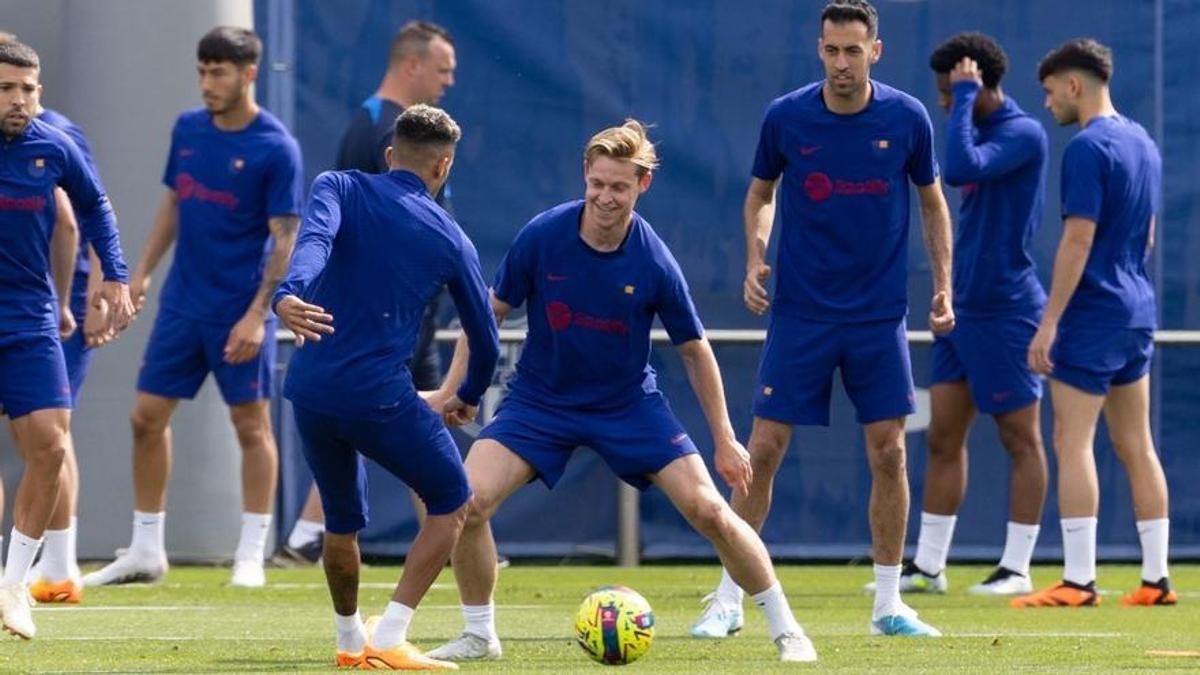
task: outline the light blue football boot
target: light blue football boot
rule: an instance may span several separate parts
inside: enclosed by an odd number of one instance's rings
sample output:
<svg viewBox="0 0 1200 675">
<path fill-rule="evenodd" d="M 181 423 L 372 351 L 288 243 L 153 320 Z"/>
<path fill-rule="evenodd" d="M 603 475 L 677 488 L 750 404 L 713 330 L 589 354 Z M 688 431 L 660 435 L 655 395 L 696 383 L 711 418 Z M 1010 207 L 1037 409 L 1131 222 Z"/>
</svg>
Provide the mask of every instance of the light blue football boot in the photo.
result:
<svg viewBox="0 0 1200 675">
<path fill-rule="evenodd" d="M 914 637 L 939 637 L 943 634 L 934 627 L 918 619 L 915 613 L 909 614 L 896 614 L 879 618 L 871 621 L 870 630 L 872 635 Z"/>
<path fill-rule="evenodd" d="M 744 624 L 744 614 L 740 603 L 735 605 L 718 597 L 715 592 L 704 597 L 705 608 L 702 614 L 690 630 L 690 634 L 694 637 L 707 639 L 724 638 L 741 630 Z"/>
</svg>

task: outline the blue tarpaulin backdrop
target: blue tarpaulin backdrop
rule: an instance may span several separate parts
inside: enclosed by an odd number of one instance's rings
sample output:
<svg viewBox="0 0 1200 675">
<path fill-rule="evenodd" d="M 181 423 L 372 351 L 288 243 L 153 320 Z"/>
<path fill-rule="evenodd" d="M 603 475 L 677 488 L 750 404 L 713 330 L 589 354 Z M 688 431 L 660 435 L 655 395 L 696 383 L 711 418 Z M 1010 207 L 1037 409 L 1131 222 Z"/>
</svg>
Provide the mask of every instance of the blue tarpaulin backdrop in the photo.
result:
<svg viewBox="0 0 1200 675">
<path fill-rule="evenodd" d="M 816 50 L 820 3 L 768 0 L 748 4 L 713 0 L 562 2 L 507 0 L 296 2 L 292 0 L 256 0 L 257 23 L 268 47 L 259 96 L 292 127 L 301 143 L 309 178 L 332 166 L 338 139 L 354 108 L 378 86 L 392 33 L 413 17 L 437 21 L 452 32 L 457 49 L 456 85 L 442 102 L 465 129 L 452 178 L 455 209 L 491 274 L 518 228 L 539 211 L 582 194 L 580 147 L 592 133 L 630 116 L 652 123 L 664 165 L 639 209 L 672 248 L 690 282 L 706 326 L 726 328 L 764 327 L 741 306 L 742 261 L 741 207 L 763 109 L 771 99 L 822 76 Z M 1017 1 L 878 1 L 884 52 L 872 75 L 919 97 L 931 111 L 941 150 L 943 121 L 926 58 L 939 41 L 960 30 L 982 30 L 998 38 L 1011 56 L 1005 91 L 1049 127 L 1052 159 L 1045 223 L 1036 238 L 1036 254 L 1044 283 L 1061 229 L 1057 208 L 1060 153 L 1075 129 L 1058 128 L 1042 109 L 1035 63 L 1052 47 L 1071 37 L 1093 36 L 1113 47 L 1117 69 L 1112 93 L 1119 109 L 1148 128 L 1165 152 L 1165 207 L 1154 263 L 1164 329 L 1200 326 L 1200 194 L 1195 187 L 1200 168 L 1200 88 L 1196 84 L 1200 53 L 1194 47 L 1200 12 L 1190 0 Z M 774 509 L 763 534 L 772 552 L 781 557 L 854 557 L 870 551 L 866 509 L 869 475 L 850 403 L 837 391 L 830 429 L 800 429 L 776 481 Z M 580 450 L 568 477 L 553 494 L 533 485 L 502 507 L 493 524 L 502 551 L 511 555 L 613 554 L 616 482 L 592 453 Z M 1200 474 L 1199 438 L 1191 416 L 1200 404 L 1200 352 L 1190 347 L 1160 348 L 1154 372 L 1154 426 L 1172 492 L 1172 553 L 1200 556 L 1200 492 L 1186 489 Z M 1009 465 L 990 420 L 984 419 L 970 436 L 970 482 L 952 555 L 995 558 L 1003 545 Z M 1131 556 L 1138 551 L 1127 481 L 1105 438 L 1096 443 L 1102 490 L 1099 537 L 1103 556 Z M 652 490 L 641 497 L 642 546 L 645 557 L 712 557 L 714 552 L 673 510 L 662 494 Z M 377 471 L 371 477 L 373 519 L 363 538 L 364 550 L 379 554 L 403 553 L 416 530 L 407 494 Z M 719 346 L 733 421 L 745 439 L 758 347 Z M 707 430 L 678 359 L 669 348 L 655 351 L 655 364 L 675 409 L 708 454 Z M 278 409 L 285 460 L 280 521 L 291 523 L 304 498 L 306 474 L 285 403 Z M 928 268 L 915 219 L 910 244 L 910 328 L 923 330 L 929 296 Z M 921 432 L 908 434 L 912 505 L 909 542 L 914 541 L 926 450 Z M 1057 556 L 1060 542 L 1052 480 L 1038 555 Z M 913 347 L 917 386 L 928 383 L 927 349 Z"/>
</svg>

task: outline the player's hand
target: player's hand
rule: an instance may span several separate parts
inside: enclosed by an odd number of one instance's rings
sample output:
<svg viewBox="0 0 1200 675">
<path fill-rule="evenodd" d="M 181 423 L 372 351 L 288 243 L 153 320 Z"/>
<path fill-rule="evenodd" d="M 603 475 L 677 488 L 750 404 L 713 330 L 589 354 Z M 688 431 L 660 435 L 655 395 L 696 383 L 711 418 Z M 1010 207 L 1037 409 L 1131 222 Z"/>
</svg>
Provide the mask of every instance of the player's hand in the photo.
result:
<svg viewBox="0 0 1200 675">
<path fill-rule="evenodd" d="M 134 305 L 131 299 L 130 288 L 126 283 L 115 281 L 102 281 L 99 289 L 92 299 L 91 305 L 96 308 L 102 302 L 106 303 L 109 311 L 108 318 L 110 327 L 114 334 L 122 331 L 127 328 L 136 313 Z"/>
<path fill-rule="evenodd" d="M 296 347 L 302 347 L 308 339 L 319 343 L 323 335 L 334 334 L 333 317 L 321 307 L 306 303 L 293 295 L 285 295 L 275 306 L 275 312 L 285 326 L 296 335 Z"/>
<path fill-rule="evenodd" d="M 749 310 L 758 315 L 762 315 L 769 309 L 770 303 L 765 284 L 771 272 L 771 268 L 762 261 L 748 266 L 744 284 L 744 303 Z"/>
<path fill-rule="evenodd" d="M 417 393 L 431 409 L 436 413 L 442 415 L 446 404 L 453 394 L 440 389 L 421 391 Z"/>
<path fill-rule="evenodd" d="M 943 291 L 936 294 L 932 299 L 929 317 L 929 322 L 932 332 L 939 335 L 948 333 L 954 329 L 956 321 L 952 305 L 947 293 Z"/>
<path fill-rule="evenodd" d="M 77 325 L 73 314 L 70 309 L 69 305 L 60 305 L 59 310 L 59 327 L 60 339 L 64 341 L 68 339 L 77 330 Z"/>
<path fill-rule="evenodd" d="M 107 301 L 100 297 L 98 305 L 91 305 L 86 309 L 83 327 L 83 336 L 85 344 L 90 348 L 97 348 L 111 341 L 115 336 L 111 326 Z"/>
<path fill-rule="evenodd" d="M 753 481 L 753 473 L 749 454 L 742 444 L 735 439 L 731 438 L 723 442 L 718 442 L 715 449 L 714 458 L 715 467 L 718 474 L 731 488 L 743 495 L 748 495 L 750 486 Z"/>
<path fill-rule="evenodd" d="M 130 283 L 130 295 L 136 312 L 140 313 L 145 306 L 147 295 L 151 282 L 151 275 L 135 271 Z"/>
<path fill-rule="evenodd" d="M 457 395 L 452 395 L 445 403 L 442 409 L 443 422 L 448 426 L 455 427 L 460 427 L 474 420 L 477 413 L 477 406 L 467 404 L 457 397 Z"/>
<path fill-rule="evenodd" d="M 248 362 L 255 358 L 258 354 L 266 337 L 265 332 L 265 312 L 252 308 L 235 324 L 229 335 L 223 351 L 223 359 L 230 364 L 240 364 Z"/>
<path fill-rule="evenodd" d="M 949 76 L 949 80 L 952 85 L 958 82 L 969 81 L 973 81 L 982 86 L 982 78 L 978 63 L 969 57 L 964 57 L 955 66 Z"/>
<path fill-rule="evenodd" d="M 1028 354 L 1028 365 L 1033 372 L 1040 375 L 1048 375 L 1052 372 L 1054 365 L 1050 357 L 1050 353 L 1057 336 L 1057 324 L 1050 324 L 1043 322 L 1039 327 L 1029 347 Z"/>
</svg>

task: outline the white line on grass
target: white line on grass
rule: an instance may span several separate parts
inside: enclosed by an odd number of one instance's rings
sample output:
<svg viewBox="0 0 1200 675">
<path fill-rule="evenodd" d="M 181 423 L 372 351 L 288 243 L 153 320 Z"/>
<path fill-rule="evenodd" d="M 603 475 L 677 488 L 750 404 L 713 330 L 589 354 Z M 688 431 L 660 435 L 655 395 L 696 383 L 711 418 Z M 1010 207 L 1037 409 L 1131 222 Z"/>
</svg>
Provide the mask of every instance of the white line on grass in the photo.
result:
<svg viewBox="0 0 1200 675">
<path fill-rule="evenodd" d="M 62 612 L 103 611 L 169 612 L 182 611 L 209 611 L 219 609 L 213 606 L 192 606 L 188 605 L 178 606 L 150 606 L 136 605 L 114 606 L 98 606 L 94 605 L 80 606 L 73 606 L 64 605 L 60 606 L 37 606 L 34 611 Z"/>
</svg>

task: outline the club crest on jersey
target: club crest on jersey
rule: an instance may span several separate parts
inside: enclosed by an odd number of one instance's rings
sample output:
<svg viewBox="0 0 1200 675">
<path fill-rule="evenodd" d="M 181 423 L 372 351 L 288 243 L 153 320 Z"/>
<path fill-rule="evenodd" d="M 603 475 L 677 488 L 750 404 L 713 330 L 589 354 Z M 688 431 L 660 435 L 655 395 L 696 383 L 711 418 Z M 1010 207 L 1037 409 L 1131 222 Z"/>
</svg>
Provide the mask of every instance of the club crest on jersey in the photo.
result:
<svg viewBox="0 0 1200 675">
<path fill-rule="evenodd" d="M 633 295 L 634 293 L 635 287 L 632 285 L 625 285 L 624 288 L 624 293 L 628 295 Z"/>
<path fill-rule="evenodd" d="M 238 157 L 233 158 L 230 165 L 231 171 L 236 172 L 240 172 L 244 168 L 245 164 L 245 159 Z"/>
<path fill-rule="evenodd" d="M 872 141 L 872 146 L 877 150 L 886 150 L 889 148 L 890 144 L 888 139 L 879 139 Z"/>
<path fill-rule="evenodd" d="M 40 177 L 44 175 L 46 170 L 46 163 L 45 159 L 41 157 L 31 159 L 29 166 L 29 172 L 32 177 Z"/>
</svg>

